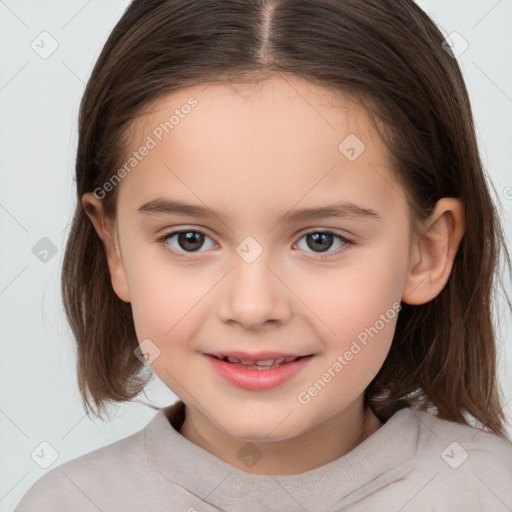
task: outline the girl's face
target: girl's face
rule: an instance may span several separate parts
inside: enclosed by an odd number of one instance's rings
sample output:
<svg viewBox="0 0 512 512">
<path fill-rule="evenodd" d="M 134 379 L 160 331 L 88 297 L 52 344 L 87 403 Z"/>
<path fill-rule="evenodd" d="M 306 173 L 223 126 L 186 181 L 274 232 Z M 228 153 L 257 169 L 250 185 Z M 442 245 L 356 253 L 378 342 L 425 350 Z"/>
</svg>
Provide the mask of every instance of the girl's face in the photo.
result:
<svg viewBox="0 0 512 512">
<path fill-rule="evenodd" d="M 409 233 L 408 208 L 403 190 L 394 179 L 386 150 L 364 111 L 346 98 L 295 77 L 271 79 L 256 85 L 208 84 L 182 90 L 157 103 L 133 128 L 133 143 L 119 188 L 117 219 L 120 261 L 111 260 L 112 283 L 119 297 L 131 303 L 138 340 L 156 375 L 189 407 L 216 428 L 237 439 L 256 442 L 294 438 L 361 402 L 363 391 L 381 368 L 391 344 L 409 265 Z M 218 374 L 212 355 L 238 351 L 257 356 L 264 351 L 296 356 L 311 355 L 299 364 L 299 371 L 266 386 L 271 370 L 256 370 L 245 386 Z M 250 371 L 238 367 L 242 377 Z"/>
</svg>

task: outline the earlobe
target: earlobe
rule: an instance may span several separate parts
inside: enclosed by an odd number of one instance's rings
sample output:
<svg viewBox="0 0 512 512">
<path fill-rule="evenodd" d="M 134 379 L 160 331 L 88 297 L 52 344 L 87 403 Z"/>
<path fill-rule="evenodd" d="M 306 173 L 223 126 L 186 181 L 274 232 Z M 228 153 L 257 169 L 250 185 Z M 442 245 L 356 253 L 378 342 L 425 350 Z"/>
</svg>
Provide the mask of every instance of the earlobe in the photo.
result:
<svg viewBox="0 0 512 512">
<path fill-rule="evenodd" d="M 425 227 L 413 244 L 408 271 L 402 294 L 402 299 L 406 304 L 417 305 L 427 303 L 438 295 L 447 283 L 459 245 L 465 231 L 465 218 L 463 204 L 461 200 L 454 198 L 443 198 L 438 201 L 432 214 L 426 222 Z"/>
<path fill-rule="evenodd" d="M 100 239 L 102 240 L 107 258 L 112 285 L 115 292 L 118 297 L 125 302 L 130 302 L 130 296 L 127 278 L 120 252 L 117 236 L 113 223 L 104 215 L 101 201 L 95 197 L 93 193 L 87 193 L 82 196 L 82 204 L 86 213 L 91 221 Z"/>
</svg>

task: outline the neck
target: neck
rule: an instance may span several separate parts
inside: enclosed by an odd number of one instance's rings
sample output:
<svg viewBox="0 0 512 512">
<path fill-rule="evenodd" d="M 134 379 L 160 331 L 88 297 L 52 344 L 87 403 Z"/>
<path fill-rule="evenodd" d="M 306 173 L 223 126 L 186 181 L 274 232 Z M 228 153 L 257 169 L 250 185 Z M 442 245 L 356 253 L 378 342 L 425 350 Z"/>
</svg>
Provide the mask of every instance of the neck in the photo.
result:
<svg viewBox="0 0 512 512">
<path fill-rule="evenodd" d="M 262 458 L 253 466 L 247 466 L 237 453 L 249 443 L 245 441 L 232 438 L 211 424 L 206 418 L 187 407 L 185 409 L 185 418 L 179 431 L 182 436 L 211 453 L 225 462 L 243 471 L 256 474 L 289 475 L 302 473 L 324 465 L 346 454 L 378 430 L 383 425 L 370 408 L 364 408 L 362 396 L 345 409 L 309 430 L 296 437 L 277 441 L 251 442 L 254 451 L 258 450 Z"/>
</svg>

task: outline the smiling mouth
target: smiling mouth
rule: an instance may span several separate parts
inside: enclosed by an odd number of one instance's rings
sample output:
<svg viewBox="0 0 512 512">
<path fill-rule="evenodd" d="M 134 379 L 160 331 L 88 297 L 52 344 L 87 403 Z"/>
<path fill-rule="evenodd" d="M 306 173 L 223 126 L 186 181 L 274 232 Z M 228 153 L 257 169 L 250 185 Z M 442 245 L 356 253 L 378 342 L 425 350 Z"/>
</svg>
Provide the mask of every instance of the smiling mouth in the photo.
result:
<svg viewBox="0 0 512 512">
<path fill-rule="evenodd" d="M 238 366 L 249 369 L 266 370 L 270 370 L 289 363 L 309 356 L 293 356 L 285 358 L 283 357 L 274 359 L 260 360 L 255 361 L 245 360 L 241 360 L 235 357 L 231 356 L 221 356 L 209 354 L 210 356 L 222 361 Z"/>
</svg>

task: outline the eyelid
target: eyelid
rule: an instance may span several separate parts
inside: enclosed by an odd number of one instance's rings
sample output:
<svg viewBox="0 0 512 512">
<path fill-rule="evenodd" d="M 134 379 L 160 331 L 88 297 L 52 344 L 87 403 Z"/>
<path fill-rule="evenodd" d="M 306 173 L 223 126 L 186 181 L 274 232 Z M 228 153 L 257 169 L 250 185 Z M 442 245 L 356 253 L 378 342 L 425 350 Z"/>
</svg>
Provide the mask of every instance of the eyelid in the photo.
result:
<svg viewBox="0 0 512 512">
<path fill-rule="evenodd" d="M 175 228 L 165 233 L 157 238 L 156 242 L 160 244 L 165 250 L 178 257 L 182 257 L 188 259 L 192 259 L 202 252 L 206 251 L 201 250 L 194 252 L 189 253 L 177 251 L 169 246 L 168 241 L 172 237 L 182 233 L 190 232 L 199 233 L 212 240 L 214 244 L 218 247 L 218 245 L 209 234 L 207 234 L 203 228 L 197 228 L 188 226 L 184 226 L 186 227 Z"/>
<path fill-rule="evenodd" d="M 355 245 L 354 241 L 339 233 L 336 229 L 330 228 L 316 228 L 312 229 L 309 229 L 300 233 L 299 233 L 297 242 L 292 246 L 295 248 L 300 240 L 305 236 L 309 234 L 314 234 L 319 233 L 331 235 L 335 238 L 337 238 L 345 244 L 342 248 L 332 251 L 324 253 L 320 252 L 316 253 L 313 251 L 305 251 L 309 254 L 316 255 L 311 259 L 316 260 L 321 260 L 319 261 L 327 260 L 338 257 L 342 253 L 343 253 L 351 247 L 349 246 Z"/>
<path fill-rule="evenodd" d="M 339 231 L 338 229 L 329 227 L 322 227 L 318 228 L 309 228 L 305 230 L 300 231 L 296 236 L 300 236 L 300 237 L 304 236 L 308 234 L 321 233 L 325 233 L 332 234 L 336 236 L 338 236 L 347 240 L 349 240 L 348 237 L 349 235 L 346 236 Z"/>
</svg>

